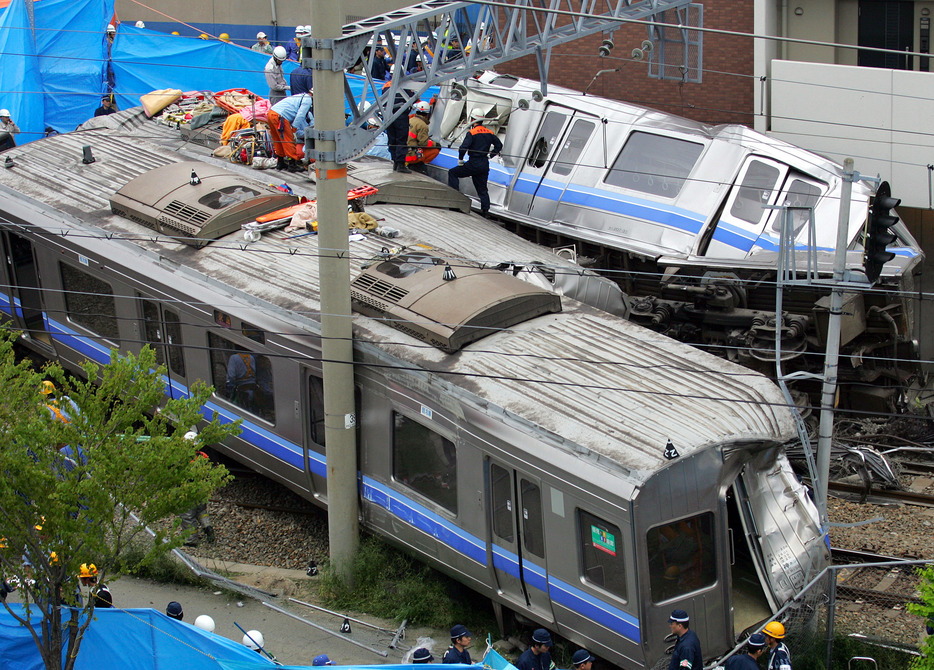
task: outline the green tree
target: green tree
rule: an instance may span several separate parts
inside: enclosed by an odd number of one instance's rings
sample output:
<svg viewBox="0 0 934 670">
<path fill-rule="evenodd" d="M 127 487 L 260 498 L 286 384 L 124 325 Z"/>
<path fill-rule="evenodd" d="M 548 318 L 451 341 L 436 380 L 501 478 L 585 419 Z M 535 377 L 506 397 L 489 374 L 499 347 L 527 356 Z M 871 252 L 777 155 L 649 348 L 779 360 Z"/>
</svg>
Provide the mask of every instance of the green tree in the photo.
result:
<svg viewBox="0 0 934 670">
<path fill-rule="evenodd" d="M 39 373 L 26 362 L 17 362 L 13 349 L 14 335 L 0 330 L 0 386 L 5 397 L 0 406 L 0 563 L 3 577 L 17 583 L 24 609 L 3 605 L 31 633 L 47 669 L 72 670 L 83 635 L 93 616 L 97 586 L 82 597 L 77 576 L 82 563 L 97 564 L 99 584 L 135 569 L 183 543 L 190 531 L 183 531 L 176 515 L 203 502 L 230 478 L 225 469 L 197 456 L 197 450 L 239 432 L 239 424 L 222 425 L 216 415 L 205 424 L 200 410 L 213 391 L 202 383 L 194 384 L 187 399 L 165 400 L 163 368 L 156 365 L 154 351 L 147 346 L 138 356 L 111 354 L 111 362 L 103 367 L 88 361 L 83 366 L 85 382 L 68 376 L 58 364 L 49 364 Z M 141 543 L 145 525 L 157 531 L 154 541 Z M 197 437 L 185 433 L 201 423 Z M 134 544 L 146 550 L 126 552 Z"/>
<path fill-rule="evenodd" d="M 919 585 L 920 596 L 923 603 L 907 603 L 908 611 L 923 618 L 924 622 L 934 626 L 934 566 L 929 565 L 919 570 L 921 581 Z M 913 670 L 934 670 L 934 635 L 927 635 L 921 647 L 921 655 L 912 665 Z"/>
</svg>

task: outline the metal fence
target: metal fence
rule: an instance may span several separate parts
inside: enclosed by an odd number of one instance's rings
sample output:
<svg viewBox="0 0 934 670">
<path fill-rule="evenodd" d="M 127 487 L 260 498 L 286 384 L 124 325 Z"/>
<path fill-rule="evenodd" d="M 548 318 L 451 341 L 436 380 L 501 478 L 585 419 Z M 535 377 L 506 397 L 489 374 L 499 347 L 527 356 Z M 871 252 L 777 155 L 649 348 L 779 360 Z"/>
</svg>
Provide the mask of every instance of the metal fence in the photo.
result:
<svg viewBox="0 0 934 670">
<path fill-rule="evenodd" d="M 786 630 L 785 642 L 790 651 L 794 670 L 873 670 L 880 667 L 889 670 L 907 669 L 915 657 L 925 634 L 925 620 L 907 611 L 907 602 L 920 602 L 917 588 L 920 578 L 917 571 L 933 561 L 892 561 L 892 562 L 831 566 L 824 570 L 772 618 L 783 624 Z M 733 653 L 743 653 L 744 642 L 736 648 Z"/>
</svg>

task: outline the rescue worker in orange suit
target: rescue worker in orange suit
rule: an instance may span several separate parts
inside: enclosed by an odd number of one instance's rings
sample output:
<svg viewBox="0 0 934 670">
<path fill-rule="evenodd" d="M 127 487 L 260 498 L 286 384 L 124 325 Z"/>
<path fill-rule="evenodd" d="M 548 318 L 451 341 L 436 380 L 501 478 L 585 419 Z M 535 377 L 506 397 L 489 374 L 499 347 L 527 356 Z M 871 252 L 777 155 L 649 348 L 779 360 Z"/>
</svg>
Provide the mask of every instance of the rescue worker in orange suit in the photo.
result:
<svg viewBox="0 0 934 670">
<path fill-rule="evenodd" d="M 278 159 L 276 169 L 298 172 L 305 170 L 302 164 L 303 152 L 297 145 L 296 141 L 304 142 L 304 131 L 314 125 L 313 108 L 313 95 L 308 93 L 297 95 L 289 96 L 272 106 L 267 113 L 267 120 L 274 144 L 274 151 Z"/>
<path fill-rule="evenodd" d="M 420 172 L 426 172 L 425 163 L 431 162 L 440 151 L 429 137 L 429 130 L 428 121 L 431 109 L 430 102 L 418 101 L 413 107 L 415 113 L 409 119 L 408 143 L 408 151 L 405 159 L 407 167 Z"/>
<path fill-rule="evenodd" d="M 470 113 L 472 125 L 458 151 L 458 166 L 448 171 L 448 185 L 452 188 L 459 190 L 459 178 L 470 176 L 480 201 L 481 216 L 487 216 L 490 206 L 488 187 L 489 165 L 489 159 L 499 155 L 503 147 L 502 143 L 494 133 L 483 125 L 485 114 L 477 108 Z M 466 153 L 469 159 L 465 163 L 463 158 Z"/>
</svg>

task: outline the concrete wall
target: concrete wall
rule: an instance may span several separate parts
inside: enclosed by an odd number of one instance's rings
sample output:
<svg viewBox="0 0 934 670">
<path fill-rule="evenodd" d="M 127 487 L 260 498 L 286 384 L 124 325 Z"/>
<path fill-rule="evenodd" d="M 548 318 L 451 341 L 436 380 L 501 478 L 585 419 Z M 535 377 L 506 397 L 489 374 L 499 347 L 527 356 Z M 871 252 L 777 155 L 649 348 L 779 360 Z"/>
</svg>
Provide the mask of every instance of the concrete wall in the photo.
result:
<svg viewBox="0 0 934 670">
<path fill-rule="evenodd" d="M 934 73 L 929 73 L 786 61 L 773 61 L 770 92 L 772 113 L 771 134 L 841 162 L 846 157 L 854 157 L 856 170 L 867 176 L 880 175 L 891 183 L 894 196 L 901 198 L 905 207 L 927 208 L 929 204 L 928 164 L 934 161 L 934 134 L 927 124 L 934 124 Z"/>
</svg>

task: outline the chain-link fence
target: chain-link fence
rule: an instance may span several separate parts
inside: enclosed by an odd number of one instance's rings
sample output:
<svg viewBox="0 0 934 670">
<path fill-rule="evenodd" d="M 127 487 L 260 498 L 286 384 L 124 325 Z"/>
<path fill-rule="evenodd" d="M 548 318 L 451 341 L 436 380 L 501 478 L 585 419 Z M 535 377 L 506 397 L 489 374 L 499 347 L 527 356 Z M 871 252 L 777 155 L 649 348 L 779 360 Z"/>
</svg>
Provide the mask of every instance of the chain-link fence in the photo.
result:
<svg viewBox="0 0 934 670">
<path fill-rule="evenodd" d="M 931 561 L 894 561 L 893 562 L 832 566 L 823 571 L 773 618 L 784 625 L 786 631 L 785 644 L 790 648 L 793 670 L 900 670 L 909 668 L 925 635 L 925 620 L 907 611 L 907 602 L 920 602 L 918 590 L 919 576 L 917 571 Z M 741 645 L 735 653 L 743 653 Z"/>
</svg>

